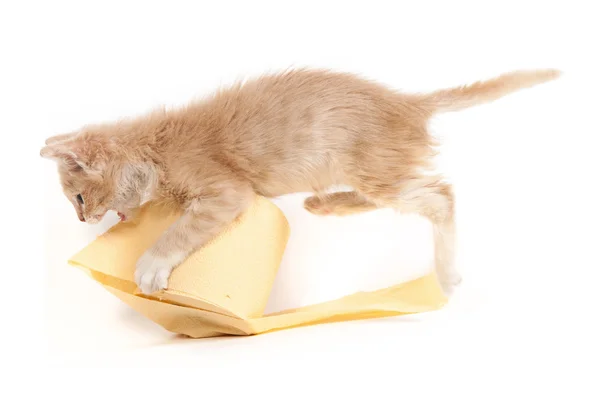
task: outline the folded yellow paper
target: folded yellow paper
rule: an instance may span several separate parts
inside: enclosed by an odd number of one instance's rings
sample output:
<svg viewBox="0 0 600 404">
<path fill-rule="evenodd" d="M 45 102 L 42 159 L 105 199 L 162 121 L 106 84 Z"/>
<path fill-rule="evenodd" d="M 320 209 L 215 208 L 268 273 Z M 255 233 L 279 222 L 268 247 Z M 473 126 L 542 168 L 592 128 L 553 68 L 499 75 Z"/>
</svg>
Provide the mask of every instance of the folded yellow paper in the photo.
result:
<svg viewBox="0 0 600 404">
<path fill-rule="evenodd" d="M 267 315 L 263 314 L 289 235 L 289 227 L 284 215 L 277 207 L 265 198 L 258 197 L 251 208 L 210 243 L 193 254 L 172 272 L 167 289 L 150 296 L 141 294 L 133 280 L 136 261 L 142 254 L 179 215 L 156 205 L 144 205 L 136 223 L 119 223 L 71 258 L 69 263 L 83 269 L 108 290 L 137 311 L 170 331 L 196 338 L 224 335 L 249 335 L 305 325 L 416 313 L 438 309 L 447 302 L 433 272 L 426 276 L 406 283 L 371 292 L 361 292 L 332 301 Z"/>
</svg>

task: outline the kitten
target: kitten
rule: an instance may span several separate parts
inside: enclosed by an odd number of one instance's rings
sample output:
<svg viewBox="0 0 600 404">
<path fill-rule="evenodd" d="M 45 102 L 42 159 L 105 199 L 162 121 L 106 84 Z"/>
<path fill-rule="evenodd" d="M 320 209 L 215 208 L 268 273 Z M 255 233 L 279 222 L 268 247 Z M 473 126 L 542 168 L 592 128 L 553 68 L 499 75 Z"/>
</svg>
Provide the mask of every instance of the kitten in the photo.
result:
<svg viewBox="0 0 600 404">
<path fill-rule="evenodd" d="M 497 99 L 511 92 L 554 79 L 560 74 L 556 70 L 518 71 L 467 86 L 437 91 L 427 94 L 403 94 L 353 75 L 319 70 L 296 70 L 263 77 L 217 92 L 207 99 L 173 111 L 156 111 L 141 117 L 107 124 L 91 125 L 72 133 L 49 138 L 40 155 L 57 161 L 63 190 L 82 222 L 96 223 L 110 210 L 115 210 L 124 222 L 134 217 L 139 206 L 149 200 L 172 204 L 185 212 L 136 263 L 135 282 L 146 295 L 165 288 L 172 270 L 192 252 L 199 248 L 247 209 L 256 194 L 269 197 L 298 192 L 315 192 L 303 203 L 306 209 L 318 215 L 344 215 L 387 207 L 420 214 L 430 219 L 434 227 L 436 273 L 445 292 L 449 294 L 461 279 L 454 266 L 454 201 L 452 187 L 440 176 L 430 174 L 435 143 L 427 130 L 428 121 L 435 113 L 458 110 Z M 334 185 L 349 185 L 354 191 L 326 194 L 324 190 Z"/>
</svg>

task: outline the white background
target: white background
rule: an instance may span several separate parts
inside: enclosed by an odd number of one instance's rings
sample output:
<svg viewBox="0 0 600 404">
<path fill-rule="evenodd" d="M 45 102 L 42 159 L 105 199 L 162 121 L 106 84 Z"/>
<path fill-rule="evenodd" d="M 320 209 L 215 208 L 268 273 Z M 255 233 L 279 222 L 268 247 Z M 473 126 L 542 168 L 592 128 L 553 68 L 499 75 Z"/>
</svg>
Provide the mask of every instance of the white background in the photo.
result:
<svg viewBox="0 0 600 404">
<path fill-rule="evenodd" d="M 414 402 L 466 401 L 471 402 L 538 402 L 552 397 L 563 402 L 598 402 L 598 297 L 599 159 L 597 39 L 600 35 L 592 2 L 569 1 L 469 2 L 394 2 L 194 2 L 18 2 L 0 5 L 0 86 L 2 149 L 2 210 L 4 214 L 2 310 L 2 366 L 12 369 L 7 380 L 22 394 L 40 394 L 61 400 L 127 397 L 138 400 L 231 401 L 253 397 L 276 402 L 343 400 Z M 565 72 L 558 81 L 514 94 L 492 104 L 436 117 L 431 129 L 443 140 L 440 167 L 455 184 L 458 214 L 458 264 L 465 281 L 447 307 L 435 313 L 301 328 L 254 337 L 193 340 L 176 338 L 126 307 L 80 272 L 66 265 L 66 259 L 116 221 L 112 216 L 96 228 L 81 224 L 59 188 L 55 166 L 37 156 L 45 138 L 86 124 L 142 113 L 158 105 L 178 106 L 234 79 L 293 66 L 325 67 L 359 73 L 398 89 L 424 91 L 463 84 L 515 69 L 557 67 Z M 425 271 L 431 257 L 427 223 L 415 217 L 399 217 L 386 210 L 344 219 L 312 217 L 301 209 L 302 195 L 277 200 L 290 220 L 293 234 L 268 307 L 269 311 L 325 300 L 355 291 L 391 285 Z M 116 367 L 108 373 L 92 369 L 68 375 L 39 366 Z M 195 367 L 183 372 L 165 368 Z"/>
</svg>

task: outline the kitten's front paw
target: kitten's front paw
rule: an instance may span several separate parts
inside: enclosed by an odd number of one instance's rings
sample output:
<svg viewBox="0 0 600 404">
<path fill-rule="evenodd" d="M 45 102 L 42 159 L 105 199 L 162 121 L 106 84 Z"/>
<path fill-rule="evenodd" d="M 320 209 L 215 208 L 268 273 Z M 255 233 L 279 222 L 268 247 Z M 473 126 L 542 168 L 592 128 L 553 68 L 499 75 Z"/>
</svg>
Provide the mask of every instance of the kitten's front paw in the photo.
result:
<svg viewBox="0 0 600 404">
<path fill-rule="evenodd" d="M 145 252 L 137 262 L 135 274 L 135 282 L 144 294 L 150 294 L 167 288 L 168 283 L 168 279 L 172 271 L 173 267 L 168 258 L 157 257 L 149 252 Z"/>
</svg>

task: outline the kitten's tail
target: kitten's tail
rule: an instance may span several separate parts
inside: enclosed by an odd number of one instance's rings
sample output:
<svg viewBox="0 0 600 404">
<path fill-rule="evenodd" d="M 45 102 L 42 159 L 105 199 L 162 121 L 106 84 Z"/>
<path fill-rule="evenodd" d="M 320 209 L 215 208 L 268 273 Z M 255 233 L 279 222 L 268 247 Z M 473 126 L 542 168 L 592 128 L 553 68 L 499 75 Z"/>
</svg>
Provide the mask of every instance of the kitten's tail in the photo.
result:
<svg viewBox="0 0 600 404">
<path fill-rule="evenodd" d="M 492 79 L 454 88 L 440 90 L 432 93 L 421 96 L 419 100 L 430 113 L 439 112 L 456 111 L 474 106 L 480 104 L 494 101 L 510 93 L 555 79 L 560 76 L 561 72 L 553 69 L 547 69 L 545 70 L 522 70 L 504 74 Z"/>
</svg>

